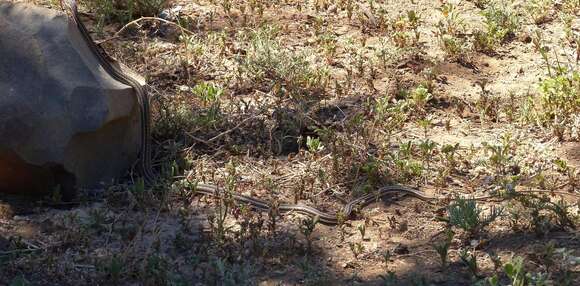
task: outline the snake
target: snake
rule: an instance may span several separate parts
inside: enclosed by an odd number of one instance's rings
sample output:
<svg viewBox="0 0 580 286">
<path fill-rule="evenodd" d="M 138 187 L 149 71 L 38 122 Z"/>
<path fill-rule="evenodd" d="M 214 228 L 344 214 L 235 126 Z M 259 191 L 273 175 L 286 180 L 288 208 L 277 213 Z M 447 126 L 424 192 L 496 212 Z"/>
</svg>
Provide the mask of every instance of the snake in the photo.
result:
<svg viewBox="0 0 580 286">
<path fill-rule="evenodd" d="M 325 225 L 339 225 L 350 219 L 353 213 L 357 209 L 362 208 L 376 201 L 386 195 L 395 192 L 400 192 L 415 197 L 424 201 L 430 202 L 440 198 L 427 195 L 422 192 L 410 187 L 402 185 L 390 185 L 382 187 L 376 191 L 365 194 L 346 203 L 339 212 L 335 213 L 324 212 L 311 206 L 303 204 L 280 204 L 276 206 L 264 200 L 242 194 L 230 192 L 209 184 L 194 184 L 194 192 L 215 197 L 222 197 L 227 194 L 234 200 L 245 204 L 255 209 L 262 211 L 269 211 L 275 208 L 279 214 L 296 213 L 308 216 Z"/>
<path fill-rule="evenodd" d="M 297 213 L 308 216 L 323 224 L 330 225 L 338 225 L 349 219 L 354 211 L 358 208 L 362 208 L 389 194 L 398 192 L 429 202 L 445 200 L 447 197 L 432 196 L 411 187 L 397 184 L 385 186 L 354 199 L 346 203 L 340 212 L 336 213 L 324 212 L 314 207 L 303 204 L 280 204 L 276 206 L 264 200 L 257 198 L 227 191 L 215 185 L 202 183 L 195 183 L 193 193 L 216 197 L 227 195 L 234 200 L 240 203 L 246 204 L 258 211 L 270 211 L 275 207 L 280 214 Z M 76 0 L 61 0 L 61 5 L 64 9 L 68 8 L 70 21 L 76 26 L 82 37 L 105 71 L 114 79 L 134 89 L 139 107 L 140 117 L 140 144 L 139 165 L 145 181 L 149 183 L 154 183 L 157 179 L 152 167 L 151 158 L 150 106 L 148 93 L 144 85 L 140 83 L 135 74 L 125 69 L 114 59 L 107 54 L 105 50 L 94 42 L 89 32 L 81 20 L 79 16 Z M 465 197 L 474 200 L 483 200 L 496 197 L 490 194 L 476 197 Z M 571 193 L 552 191 L 543 191 L 565 195 L 576 195 Z M 517 193 L 534 192 L 539 192 L 534 190 L 524 190 Z"/>
<path fill-rule="evenodd" d="M 131 87 L 135 92 L 139 108 L 140 118 L 140 151 L 139 157 L 140 169 L 146 182 L 154 182 L 157 178 L 152 170 L 151 156 L 151 145 L 150 140 L 151 136 L 150 127 L 150 109 L 149 96 L 147 90 L 145 89 L 146 85 L 141 84 L 135 75 L 130 74 L 129 70 L 125 69 L 113 58 L 108 55 L 104 49 L 95 43 L 86 27 L 79 17 L 78 9 L 76 0 L 65 0 L 61 0 L 61 7 L 69 12 L 68 14 L 71 21 L 77 28 L 88 47 L 97 59 L 105 71 L 114 79 L 122 83 Z M 66 6 L 65 1 L 68 1 Z"/>
</svg>

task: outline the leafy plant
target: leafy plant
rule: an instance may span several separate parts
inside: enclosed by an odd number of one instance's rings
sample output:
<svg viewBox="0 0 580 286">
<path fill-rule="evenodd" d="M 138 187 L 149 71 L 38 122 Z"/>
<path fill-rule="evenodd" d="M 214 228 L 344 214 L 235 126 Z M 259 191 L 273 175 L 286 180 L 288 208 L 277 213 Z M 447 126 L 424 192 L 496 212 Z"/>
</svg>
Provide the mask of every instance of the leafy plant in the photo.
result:
<svg viewBox="0 0 580 286">
<path fill-rule="evenodd" d="M 465 22 L 463 18 L 457 10 L 455 5 L 451 3 L 444 3 L 439 9 L 443 18 L 437 23 L 437 30 L 435 33 L 439 41 L 441 47 L 445 53 L 448 59 L 462 61 L 468 60 L 468 55 L 470 48 L 466 40 L 463 36 L 465 28 Z"/>
<path fill-rule="evenodd" d="M 194 95 L 201 100 L 203 106 L 207 108 L 205 112 L 198 117 L 197 122 L 205 126 L 212 125 L 220 120 L 220 116 L 221 108 L 220 99 L 223 93 L 223 90 L 217 86 L 213 84 L 204 82 L 196 85 L 191 90 Z"/>
<path fill-rule="evenodd" d="M 106 261 L 102 267 L 102 271 L 106 274 L 107 278 L 114 284 L 115 284 L 119 283 L 122 273 L 123 273 L 125 264 L 119 256 L 115 255 L 106 260 Z"/>
<path fill-rule="evenodd" d="M 496 122 L 499 118 L 499 112 L 498 112 L 500 104 L 500 97 L 493 94 L 486 89 L 487 81 L 481 81 L 476 83 L 481 87 L 481 91 L 480 96 L 477 100 L 475 106 L 478 110 L 480 114 L 480 119 L 482 123 L 487 119 L 489 119 Z"/>
<path fill-rule="evenodd" d="M 301 221 L 300 228 L 301 233 L 304 235 L 307 241 L 308 249 L 310 252 L 312 249 L 312 243 L 311 236 L 313 233 L 317 224 L 318 224 L 318 217 L 312 218 L 313 217 L 309 217 Z"/>
<path fill-rule="evenodd" d="M 366 229 L 366 223 L 365 225 L 364 223 L 360 225 L 356 228 L 358 229 L 360 234 L 361 234 L 361 239 L 363 240 L 365 239 Z"/>
<path fill-rule="evenodd" d="M 476 233 L 491 223 L 502 214 L 502 208 L 491 207 L 489 214 L 484 215 L 482 209 L 478 207 L 476 201 L 472 199 L 468 199 L 457 197 L 453 201 L 448 208 L 449 215 L 448 218 L 450 225 L 458 227 L 472 234 Z"/>
<path fill-rule="evenodd" d="M 211 232 L 215 239 L 218 244 L 223 244 L 225 241 L 227 232 L 231 228 L 226 225 L 226 220 L 228 216 L 230 209 L 228 200 L 227 195 L 220 195 L 217 199 L 217 205 L 213 214 L 208 214 L 208 219 L 211 228 Z"/>
<path fill-rule="evenodd" d="M 497 274 L 495 274 L 491 277 L 488 277 L 478 284 L 476 285 L 481 285 L 481 286 L 485 285 L 494 286 L 500 286 L 499 278 L 498 278 Z"/>
<path fill-rule="evenodd" d="M 437 35 L 441 36 L 446 35 L 456 36 L 463 32 L 465 26 L 465 22 L 463 18 L 456 9 L 456 6 L 452 3 L 444 3 L 438 10 L 442 13 L 443 19 L 439 21 L 437 25 L 438 31 Z"/>
<path fill-rule="evenodd" d="M 454 37 L 450 35 L 444 35 L 440 37 L 440 44 L 444 52 L 446 53 L 447 59 L 452 60 L 463 61 L 467 61 L 468 56 L 470 49 L 466 41 L 458 37 Z"/>
<path fill-rule="evenodd" d="M 451 172 L 456 169 L 457 162 L 456 155 L 459 148 L 459 143 L 454 144 L 456 145 L 446 144 L 442 146 L 441 145 L 440 152 L 441 153 L 444 159 L 445 165 L 450 172 Z"/>
<path fill-rule="evenodd" d="M 488 155 L 486 164 L 492 166 L 495 170 L 497 175 L 502 175 L 507 174 L 510 163 L 513 157 L 514 150 L 517 142 L 513 140 L 511 134 L 506 133 L 502 135 L 500 144 L 491 144 L 486 142 L 482 142 L 482 146 L 483 146 L 486 153 Z"/>
<path fill-rule="evenodd" d="M 568 228 L 575 229 L 577 216 L 572 213 L 570 204 L 563 200 L 552 202 L 549 197 L 528 194 L 526 195 L 519 195 L 515 197 L 515 201 L 520 204 L 521 208 L 519 209 L 520 217 L 524 217 L 529 218 L 530 224 L 526 227 L 533 229 L 538 234 L 542 235 L 555 228 L 560 229 Z"/>
<path fill-rule="evenodd" d="M 352 243 L 352 241 L 349 245 L 350 249 L 356 259 L 357 258 L 364 252 L 364 245 L 360 242 L 356 242 Z"/>
<path fill-rule="evenodd" d="M 461 260 L 468 268 L 472 276 L 472 277 L 476 278 L 479 277 L 478 270 L 477 257 L 475 253 L 473 252 L 469 253 L 466 249 L 462 249 L 459 255 Z"/>
<path fill-rule="evenodd" d="M 504 265 L 504 271 L 508 277 L 511 281 L 511 286 L 524 286 L 528 285 L 529 279 L 526 272 L 524 268 L 524 259 L 518 255 L 509 262 Z"/>
<path fill-rule="evenodd" d="M 485 31 L 477 30 L 474 35 L 475 39 L 474 46 L 476 50 L 486 52 L 492 52 L 501 44 L 506 41 L 510 37 L 512 37 L 519 28 L 520 20 L 516 12 L 512 7 L 508 5 L 507 1 L 503 0 L 504 1 L 493 1 L 482 13 L 486 21 L 484 21 L 486 29 Z"/>
<path fill-rule="evenodd" d="M 418 43 L 420 36 L 419 28 L 421 23 L 421 20 L 418 14 L 414 10 L 410 10 L 404 15 L 399 16 L 392 24 L 392 28 L 393 32 L 391 36 L 396 47 L 402 48 L 406 48 L 410 46 L 414 46 Z"/>
<path fill-rule="evenodd" d="M 540 83 L 540 103 L 541 111 L 538 118 L 540 122 L 552 128 L 553 133 L 562 140 L 565 131 L 572 133 L 572 129 L 574 116 L 580 113 L 580 97 L 577 95 L 580 94 L 580 72 L 574 71 L 570 73 L 560 73 L 555 76 L 547 78 Z"/>
<path fill-rule="evenodd" d="M 31 285 L 29 281 L 22 276 L 18 276 L 12 280 L 9 285 L 10 286 L 27 286 Z"/>
<path fill-rule="evenodd" d="M 446 268 L 448 264 L 448 262 L 449 254 L 448 256 L 450 246 L 452 241 L 455 234 L 452 229 L 448 228 L 445 232 L 446 236 L 444 241 L 440 243 L 435 243 L 432 245 L 433 247 L 439 255 L 439 256 L 441 263 L 442 268 Z"/>
<path fill-rule="evenodd" d="M 382 254 L 384 265 L 385 263 L 385 268 L 388 269 L 389 267 L 390 262 L 392 257 L 392 253 L 388 250 Z"/>
<path fill-rule="evenodd" d="M 547 21 L 549 18 L 550 13 L 553 6 L 553 0 L 527 0 L 524 6 L 524 9 L 535 24 L 541 24 Z"/>
<path fill-rule="evenodd" d="M 156 254 L 146 257 L 146 263 L 144 268 L 141 274 L 143 279 L 147 281 L 153 285 L 166 285 L 170 279 L 170 267 L 168 262 L 166 258 Z"/>
<path fill-rule="evenodd" d="M 425 107 L 429 100 L 430 101 L 433 97 L 433 96 L 426 87 L 420 85 L 410 92 L 409 97 L 410 102 L 412 106 L 420 110 L 424 110 Z"/>
<path fill-rule="evenodd" d="M 125 23 L 138 17 L 147 16 L 156 16 L 169 4 L 169 0 L 89 0 L 87 3 L 89 7 L 95 11 L 100 23 L 102 24 L 106 22 L 118 22 Z"/>
<path fill-rule="evenodd" d="M 251 270 L 251 266 L 246 264 L 237 264 L 231 263 L 224 259 L 220 258 L 214 258 L 212 261 L 212 268 L 215 273 L 214 281 L 213 285 L 235 286 L 240 285 L 253 285 L 250 278 Z"/>
<path fill-rule="evenodd" d="M 281 98 L 290 98 L 299 102 L 322 96 L 327 85 L 329 76 L 327 69 L 313 66 L 306 58 L 306 54 L 302 53 L 295 53 L 283 48 L 280 43 L 276 38 L 276 34 L 277 30 L 271 27 L 266 27 L 249 34 L 249 45 L 245 54 L 238 57 L 242 78 L 253 84 L 257 85 L 266 92 L 271 92 L 275 95 Z"/>
<path fill-rule="evenodd" d="M 315 153 L 324 149 L 324 147 L 321 142 L 319 138 L 315 138 L 313 137 L 307 136 L 306 144 L 309 151 L 313 153 Z"/>
</svg>

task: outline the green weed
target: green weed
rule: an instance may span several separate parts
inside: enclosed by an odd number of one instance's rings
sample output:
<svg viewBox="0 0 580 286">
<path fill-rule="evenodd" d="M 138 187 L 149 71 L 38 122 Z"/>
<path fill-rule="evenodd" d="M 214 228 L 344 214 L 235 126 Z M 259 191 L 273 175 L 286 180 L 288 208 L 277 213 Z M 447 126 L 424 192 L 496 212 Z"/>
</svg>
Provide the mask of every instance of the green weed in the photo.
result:
<svg viewBox="0 0 580 286">
<path fill-rule="evenodd" d="M 477 30 L 474 35 L 475 37 L 474 46 L 476 50 L 484 52 L 492 52 L 503 43 L 511 37 L 513 37 L 520 27 L 520 20 L 515 10 L 505 0 L 491 2 L 490 5 L 481 13 L 484 17 L 485 31 Z"/>
<path fill-rule="evenodd" d="M 561 73 L 553 77 L 549 77 L 540 83 L 540 104 L 541 110 L 538 120 L 551 128 L 553 132 L 558 138 L 563 139 L 567 131 L 571 136 L 574 123 L 574 116 L 580 113 L 580 79 L 580 72 L 574 71 L 570 73 Z"/>
<path fill-rule="evenodd" d="M 449 255 L 448 255 L 451 244 L 452 241 L 455 234 L 451 229 L 447 229 L 445 232 L 446 236 L 444 241 L 440 243 L 435 243 L 431 246 L 435 249 L 439 256 L 442 268 L 446 268 L 448 264 Z"/>
<path fill-rule="evenodd" d="M 491 208 L 489 214 L 485 215 L 482 209 L 478 207 L 476 201 L 471 199 L 455 198 L 448 208 L 449 215 L 448 216 L 448 221 L 451 226 L 459 227 L 473 235 L 481 230 L 491 223 L 502 214 L 503 209 L 494 207 Z"/>
<path fill-rule="evenodd" d="M 449 60 L 456 61 L 466 61 L 468 60 L 470 48 L 464 36 L 466 24 L 464 19 L 457 10 L 455 5 L 451 3 L 444 3 L 439 9 L 443 18 L 437 23 L 437 30 L 435 33 L 439 40 L 439 44 Z"/>
<path fill-rule="evenodd" d="M 524 8 L 528 16 L 529 16 L 533 23 L 540 24 L 544 23 L 549 20 L 550 14 L 555 1 L 551 0 L 529 0 L 524 4 Z"/>
<path fill-rule="evenodd" d="M 323 95 L 328 84 L 329 75 L 327 70 L 321 67 L 317 67 L 308 62 L 305 53 L 297 53 L 284 49 L 276 38 L 276 30 L 272 28 L 263 28 L 249 34 L 249 44 L 247 54 L 238 57 L 240 68 L 240 73 L 244 81 L 249 82 L 265 92 L 271 92 L 280 98 L 290 98 L 299 102 L 308 101 L 314 99 Z"/>
<path fill-rule="evenodd" d="M 88 0 L 87 5 L 96 12 L 98 20 L 101 24 L 115 22 L 125 23 L 136 18 L 144 16 L 156 16 L 169 4 L 169 0 Z"/>
</svg>

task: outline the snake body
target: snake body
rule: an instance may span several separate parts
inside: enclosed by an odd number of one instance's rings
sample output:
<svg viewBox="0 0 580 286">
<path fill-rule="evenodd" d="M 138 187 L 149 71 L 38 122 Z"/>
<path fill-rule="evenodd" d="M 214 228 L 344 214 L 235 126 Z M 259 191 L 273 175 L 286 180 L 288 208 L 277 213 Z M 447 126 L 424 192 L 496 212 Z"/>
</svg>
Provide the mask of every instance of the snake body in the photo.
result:
<svg viewBox="0 0 580 286">
<path fill-rule="evenodd" d="M 352 200 L 345 204 L 339 213 L 331 213 L 320 211 L 319 209 L 303 204 L 280 204 L 277 208 L 280 214 L 290 213 L 291 212 L 303 214 L 312 217 L 317 218 L 318 222 L 327 225 L 337 225 L 350 218 L 355 208 L 362 208 L 376 201 L 386 195 L 395 192 L 401 192 L 425 201 L 431 201 L 439 198 L 429 196 L 419 191 L 409 187 L 401 185 L 390 185 L 380 188 L 378 191 L 369 193 Z M 255 209 L 262 211 L 268 211 L 272 209 L 272 205 L 266 201 L 245 195 L 229 192 L 228 194 L 235 200 L 249 205 Z M 225 193 L 225 191 L 213 185 L 203 184 L 198 184 L 194 187 L 196 193 L 217 197 Z"/>
<path fill-rule="evenodd" d="M 150 125 L 150 115 L 149 96 L 143 85 L 133 76 L 127 73 L 111 58 L 107 54 L 103 49 L 94 42 L 88 31 L 78 15 L 78 10 L 76 0 L 68 0 L 69 17 L 74 25 L 75 24 L 88 47 L 97 58 L 97 59 L 105 71 L 116 80 L 133 88 L 136 94 L 136 98 L 140 109 L 140 125 L 141 129 L 140 136 L 140 168 L 144 178 L 148 182 L 155 182 L 155 176 L 152 170 L 151 163 Z M 61 6 L 66 7 L 62 1 Z"/>
<path fill-rule="evenodd" d="M 133 76 L 124 71 L 106 52 L 93 41 L 88 31 L 80 19 L 78 13 L 76 0 L 62 0 L 61 5 L 65 8 L 64 1 L 68 1 L 69 16 L 71 20 L 77 27 L 86 43 L 98 60 L 105 71 L 116 80 L 133 88 L 135 92 L 140 110 L 141 127 L 140 138 L 140 168 L 145 181 L 150 184 L 154 183 L 157 179 L 153 171 L 151 162 L 150 125 L 150 115 L 149 96 L 143 85 Z M 354 209 L 358 207 L 362 208 L 384 196 L 396 192 L 407 194 L 425 201 L 441 200 L 445 198 L 431 196 L 410 187 L 399 185 L 390 185 L 352 200 L 345 205 L 339 213 L 328 213 L 307 205 L 299 204 L 281 204 L 276 207 L 281 214 L 293 212 L 317 218 L 320 223 L 331 225 L 340 224 L 342 219 L 349 219 Z M 236 201 L 249 205 L 258 211 L 268 211 L 272 209 L 272 205 L 268 202 L 257 198 L 235 193 L 227 193 Z M 195 188 L 196 194 L 212 196 L 221 196 L 226 191 L 212 184 L 197 184 Z M 494 198 L 490 194 L 478 197 L 471 197 L 471 199 L 480 200 Z M 563 196 L 567 193 L 560 192 Z M 536 192 L 534 191 L 521 191 L 525 192 Z"/>
</svg>

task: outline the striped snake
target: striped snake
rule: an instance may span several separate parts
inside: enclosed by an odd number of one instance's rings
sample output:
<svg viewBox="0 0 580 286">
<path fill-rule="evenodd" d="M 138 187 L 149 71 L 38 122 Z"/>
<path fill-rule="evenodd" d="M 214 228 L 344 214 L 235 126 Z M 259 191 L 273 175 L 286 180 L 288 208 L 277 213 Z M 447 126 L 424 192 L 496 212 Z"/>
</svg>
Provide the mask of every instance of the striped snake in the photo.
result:
<svg viewBox="0 0 580 286">
<path fill-rule="evenodd" d="M 151 160 L 150 129 L 150 115 L 149 96 L 143 85 L 133 76 L 124 71 L 116 61 L 108 56 L 106 52 L 93 41 L 88 31 L 80 19 L 78 13 L 76 0 L 61 0 L 61 5 L 65 8 L 64 1 L 68 1 L 69 16 L 71 20 L 78 28 L 86 43 L 107 73 L 116 80 L 131 87 L 135 90 L 140 112 L 141 121 L 140 148 L 140 168 L 146 183 L 153 184 L 157 179 L 152 169 Z M 364 195 L 347 203 L 339 213 L 327 213 L 310 206 L 299 204 L 281 204 L 277 208 L 280 213 L 294 212 L 317 218 L 319 222 L 329 225 L 336 225 L 341 222 L 339 216 L 347 220 L 355 208 L 362 208 L 384 196 L 396 192 L 401 192 L 425 201 L 443 200 L 443 197 L 430 196 L 410 187 L 399 185 L 389 185 L 381 188 L 375 192 Z M 232 199 L 247 204 L 257 210 L 268 211 L 273 208 L 269 202 L 256 198 L 240 194 L 230 193 Z M 220 187 L 208 184 L 196 184 L 195 189 L 196 193 L 211 196 L 218 196 L 224 192 Z M 476 197 L 470 199 L 481 200 L 493 198 L 492 194 Z M 565 195 L 574 195 L 570 193 L 556 192 Z M 536 191 L 520 191 L 524 192 L 538 192 Z"/>
</svg>

